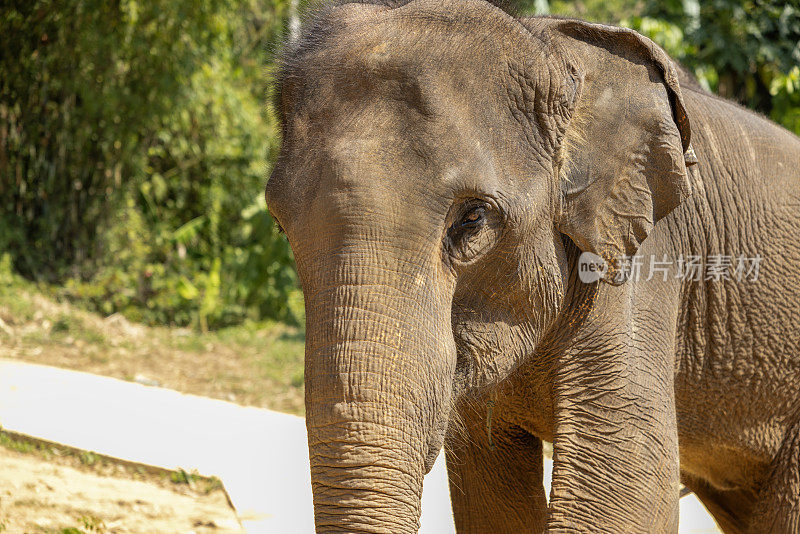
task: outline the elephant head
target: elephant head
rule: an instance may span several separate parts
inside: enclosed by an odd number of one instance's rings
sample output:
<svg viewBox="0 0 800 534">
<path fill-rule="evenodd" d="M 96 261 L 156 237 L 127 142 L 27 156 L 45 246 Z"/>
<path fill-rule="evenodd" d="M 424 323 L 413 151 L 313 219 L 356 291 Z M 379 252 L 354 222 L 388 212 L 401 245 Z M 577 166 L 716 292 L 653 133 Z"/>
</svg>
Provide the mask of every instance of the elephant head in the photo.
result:
<svg viewBox="0 0 800 534">
<path fill-rule="evenodd" d="M 573 258 L 567 252 L 568 241 L 615 264 L 620 256 L 634 253 L 656 223 L 689 193 L 683 154 L 689 148 L 689 130 L 674 69 L 666 55 L 650 41 L 630 31 L 579 22 L 546 18 L 518 20 L 484 0 L 417 0 L 405 2 L 347 2 L 323 9 L 286 50 L 279 80 L 277 106 L 283 122 L 283 148 L 266 190 L 268 206 L 286 233 L 294 251 L 305 297 L 307 319 L 306 408 L 317 531 L 408 532 L 417 530 L 422 481 L 442 445 L 455 401 L 470 391 L 496 384 L 532 353 L 561 313 Z M 621 282 L 611 268 L 606 281 Z"/>
</svg>

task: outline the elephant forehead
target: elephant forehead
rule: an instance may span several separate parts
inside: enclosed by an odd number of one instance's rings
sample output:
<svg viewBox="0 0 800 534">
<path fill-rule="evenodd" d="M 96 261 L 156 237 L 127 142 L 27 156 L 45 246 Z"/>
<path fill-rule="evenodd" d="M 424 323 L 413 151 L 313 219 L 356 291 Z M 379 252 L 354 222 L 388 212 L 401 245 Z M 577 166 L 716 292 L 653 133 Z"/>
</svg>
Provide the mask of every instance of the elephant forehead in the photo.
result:
<svg viewBox="0 0 800 534">
<path fill-rule="evenodd" d="M 349 4 L 330 10 L 315 21 L 301 39 L 288 49 L 279 78 L 280 91 L 291 104 L 306 99 L 324 100 L 354 94 L 364 97 L 373 85 L 400 90 L 388 92 L 392 99 L 410 101 L 425 112 L 426 98 L 448 89 L 461 91 L 461 100 L 450 99 L 448 105 L 457 106 L 478 86 L 486 86 L 507 71 L 506 58 L 513 54 L 524 54 L 527 40 L 520 34 L 520 26 L 512 21 L 506 14 L 484 2 L 455 2 L 419 0 L 391 9 L 371 5 Z"/>
<path fill-rule="evenodd" d="M 431 55 L 454 48 L 460 55 L 467 55 L 468 50 L 461 48 L 464 44 L 479 42 L 486 49 L 472 49 L 472 57 L 478 57 L 493 50 L 517 24 L 512 18 L 495 7 L 481 0 L 414 0 L 392 8 L 368 2 L 345 2 L 337 7 L 322 10 L 307 27 L 303 35 L 291 50 L 298 55 L 308 57 L 307 53 L 343 50 L 351 53 L 359 52 L 358 57 L 374 61 L 402 51 L 418 51 L 421 46 Z"/>
<path fill-rule="evenodd" d="M 413 196 L 415 204 L 421 205 L 421 199 L 442 197 L 449 198 L 451 191 L 458 188 L 466 179 L 477 178 L 491 183 L 496 171 L 492 162 L 477 140 L 460 138 L 459 142 L 445 148 L 404 136 L 376 136 L 347 136 L 330 141 L 319 166 L 320 171 L 314 179 L 322 191 L 355 193 L 360 191 L 371 199 L 368 203 L 377 205 L 382 201 L 398 206 Z"/>
<path fill-rule="evenodd" d="M 306 200 L 326 192 L 364 187 L 391 187 L 398 196 L 426 188 L 431 199 L 459 182 L 462 190 L 496 188 L 497 153 L 513 149 L 503 140 L 506 128 L 497 121 L 507 115 L 507 87 L 510 57 L 529 55 L 529 35 L 506 14 L 484 2 L 417 0 L 392 10 L 382 6 L 342 6 L 321 17 L 292 49 L 285 61 L 278 88 L 285 133 L 281 161 L 268 186 L 268 196 L 277 205 L 290 196 Z"/>
</svg>

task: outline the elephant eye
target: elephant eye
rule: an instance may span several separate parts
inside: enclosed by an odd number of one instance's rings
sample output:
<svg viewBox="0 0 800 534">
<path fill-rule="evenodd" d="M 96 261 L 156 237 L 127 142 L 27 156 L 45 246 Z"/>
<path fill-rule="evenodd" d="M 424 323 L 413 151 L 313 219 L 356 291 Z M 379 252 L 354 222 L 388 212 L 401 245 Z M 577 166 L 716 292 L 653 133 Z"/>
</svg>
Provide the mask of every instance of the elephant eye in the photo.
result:
<svg viewBox="0 0 800 534">
<path fill-rule="evenodd" d="M 446 249 L 450 258 L 457 264 L 462 265 L 469 263 L 490 249 L 498 240 L 503 227 L 503 218 L 499 210 L 485 201 L 474 199 L 458 209 L 460 213 L 447 231 Z"/>
<path fill-rule="evenodd" d="M 482 205 L 471 208 L 462 218 L 459 225 L 462 228 L 468 230 L 475 229 L 481 226 L 485 221 L 486 207 Z"/>
</svg>

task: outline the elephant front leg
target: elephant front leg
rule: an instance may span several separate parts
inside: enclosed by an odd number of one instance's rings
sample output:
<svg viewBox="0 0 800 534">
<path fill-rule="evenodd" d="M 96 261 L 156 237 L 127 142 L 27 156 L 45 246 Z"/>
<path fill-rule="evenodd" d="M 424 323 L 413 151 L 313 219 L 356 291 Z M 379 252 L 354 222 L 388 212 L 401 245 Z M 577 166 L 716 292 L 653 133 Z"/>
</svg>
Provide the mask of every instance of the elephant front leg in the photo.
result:
<svg viewBox="0 0 800 534">
<path fill-rule="evenodd" d="M 548 532 L 634 532 L 649 533 L 678 532 L 679 458 L 671 360 L 664 355 L 628 349 L 623 345 L 565 355 L 555 388 L 556 413 L 554 445 L 554 464 Z"/>
<path fill-rule="evenodd" d="M 490 406 L 486 398 L 462 404 L 457 411 L 462 424 L 456 424 L 449 434 L 446 444 L 446 454 L 452 504 L 458 534 L 471 533 L 534 533 L 544 531 L 547 515 L 547 505 L 543 483 L 543 465 L 542 442 L 522 429 L 503 421 L 501 411 Z"/>
</svg>

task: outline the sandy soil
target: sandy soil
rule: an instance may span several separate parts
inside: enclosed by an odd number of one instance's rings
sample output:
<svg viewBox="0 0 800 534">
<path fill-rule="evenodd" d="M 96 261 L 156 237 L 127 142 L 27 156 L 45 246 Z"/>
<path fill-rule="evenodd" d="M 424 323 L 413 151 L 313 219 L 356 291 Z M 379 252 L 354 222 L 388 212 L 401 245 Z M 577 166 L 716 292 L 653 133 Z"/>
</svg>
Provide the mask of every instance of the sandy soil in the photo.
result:
<svg viewBox="0 0 800 534">
<path fill-rule="evenodd" d="M 191 483 L 176 484 L 164 475 L 132 473 L 129 467 L 104 464 L 101 469 L 69 465 L 79 463 L 75 458 L 46 458 L 38 453 L 21 453 L 0 446 L 0 531 L 4 534 L 35 533 L 70 534 L 108 533 L 241 533 L 241 528 L 223 490 L 219 488 L 200 487 Z"/>
<path fill-rule="evenodd" d="M 119 315 L 103 318 L 28 290 L 0 287 L 0 356 L 83 371 L 245 404 L 302 414 L 302 332 L 279 324 L 263 329 L 236 329 L 224 332 L 203 334 L 184 329 L 152 328 L 132 323 Z M 52 444 L 20 442 L 0 430 L 0 534 L 189 533 L 190 534 L 243 532 L 219 482 L 211 483 L 206 479 L 151 471 Z"/>
</svg>

